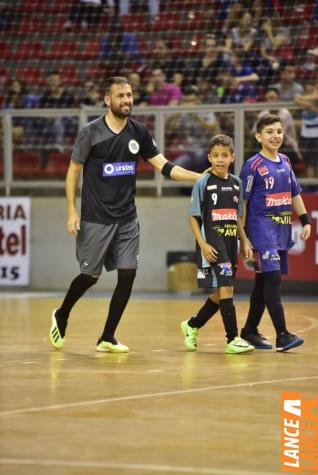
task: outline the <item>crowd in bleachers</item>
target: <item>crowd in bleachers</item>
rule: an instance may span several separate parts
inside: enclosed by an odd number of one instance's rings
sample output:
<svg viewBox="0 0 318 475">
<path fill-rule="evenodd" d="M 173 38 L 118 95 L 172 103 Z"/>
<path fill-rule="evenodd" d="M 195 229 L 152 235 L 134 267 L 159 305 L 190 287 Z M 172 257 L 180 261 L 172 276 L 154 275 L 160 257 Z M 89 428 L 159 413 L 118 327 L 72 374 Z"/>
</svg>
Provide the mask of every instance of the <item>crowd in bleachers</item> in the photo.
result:
<svg viewBox="0 0 318 475">
<path fill-rule="evenodd" d="M 72 2 L 40 0 L 18 0 L 14 2 L 0 0 L 0 100 L 2 108 L 46 108 L 103 106 L 103 80 L 110 75 L 128 75 L 131 81 L 136 105 L 175 105 L 187 103 L 188 97 L 194 94 L 198 104 L 222 104 L 266 101 L 274 95 L 277 100 L 294 102 L 306 111 L 300 121 L 311 120 L 315 125 L 315 113 L 318 117 L 318 0 L 306 1 L 252 0 L 248 1 L 214 0 L 195 1 L 191 0 L 76 0 Z M 302 156 L 295 134 L 306 141 L 309 137 L 303 137 L 304 128 L 299 127 L 299 132 L 290 135 L 290 146 L 296 160 Z M 17 141 L 23 127 L 22 123 L 15 122 L 15 132 Z M 63 121 L 60 122 L 57 141 L 63 141 Z M 316 127 L 315 145 L 318 151 L 318 125 Z"/>
</svg>

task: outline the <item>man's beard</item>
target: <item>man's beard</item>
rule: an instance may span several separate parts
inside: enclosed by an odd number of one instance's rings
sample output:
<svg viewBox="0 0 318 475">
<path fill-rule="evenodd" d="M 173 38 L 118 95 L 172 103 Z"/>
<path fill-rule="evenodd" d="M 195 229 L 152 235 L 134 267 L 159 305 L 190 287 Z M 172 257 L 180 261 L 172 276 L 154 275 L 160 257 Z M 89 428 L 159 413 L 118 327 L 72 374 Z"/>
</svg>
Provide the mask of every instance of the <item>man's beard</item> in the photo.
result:
<svg viewBox="0 0 318 475">
<path fill-rule="evenodd" d="M 130 109 L 126 112 L 123 112 L 121 108 L 116 108 L 110 107 L 110 109 L 112 113 L 116 118 L 123 119 L 131 115 L 132 110 L 132 106 L 128 106 L 129 108 Z"/>
</svg>

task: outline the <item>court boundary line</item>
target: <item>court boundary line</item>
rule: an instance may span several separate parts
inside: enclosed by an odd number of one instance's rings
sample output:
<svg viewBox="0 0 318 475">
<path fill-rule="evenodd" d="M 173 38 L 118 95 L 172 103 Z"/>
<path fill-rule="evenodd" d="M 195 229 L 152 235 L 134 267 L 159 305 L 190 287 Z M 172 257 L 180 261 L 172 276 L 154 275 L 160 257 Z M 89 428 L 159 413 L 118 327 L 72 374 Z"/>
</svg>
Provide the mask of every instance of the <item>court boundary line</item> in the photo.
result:
<svg viewBox="0 0 318 475">
<path fill-rule="evenodd" d="M 204 392 L 226 389 L 240 388 L 245 387 L 287 382 L 302 381 L 318 379 L 318 375 L 309 376 L 258 381 L 254 381 L 242 383 L 224 385 L 178 390 L 166 391 L 151 393 L 147 393 L 125 396 L 114 397 L 95 400 L 73 402 L 73 403 L 49 405 L 45 406 L 37 406 L 28 408 L 8 410 L 0 412 L 1 417 L 45 411 L 74 408 L 99 404 L 105 404 L 114 402 L 129 401 L 151 398 L 190 394 Z"/>
<path fill-rule="evenodd" d="M 39 460 L 31 458 L 20 459 L 10 458 L 0 458 L 0 464 L 5 465 L 53 466 L 105 469 L 110 468 L 116 469 L 135 470 L 157 472 L 169 472 L 185 474 L 188 473 L 198 475 L 246 475 L 250 474 L 255 475 L 275 475 L 274 472 L 260 472 L 253 469 L 249 470 L 233 470 L 204 467 L 182 466 L 173 465 L 153 464 L 130 463 L 86 461 L 69 460 L 61 461 L 63 460 L 40 459 Z"/>
</svg>

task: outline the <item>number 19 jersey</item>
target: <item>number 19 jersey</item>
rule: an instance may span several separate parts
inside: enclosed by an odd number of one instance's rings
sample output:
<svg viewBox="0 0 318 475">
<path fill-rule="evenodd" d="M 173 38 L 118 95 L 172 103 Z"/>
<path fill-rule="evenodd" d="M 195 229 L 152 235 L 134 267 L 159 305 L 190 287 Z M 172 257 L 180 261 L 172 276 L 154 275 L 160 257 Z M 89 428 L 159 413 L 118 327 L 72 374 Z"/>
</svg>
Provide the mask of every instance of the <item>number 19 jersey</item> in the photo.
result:
<svg viewBox="0 0 318 475">
<path fill-rule="evenodd" d="M 282 154 L 278 154 L 278 161 L 273 161 L 258 153 L 246 161 L 242 168 L 240 176 L 243 182 L 243 197 L 247 202 L 247 211 L 246 224 L 248 235 L 253 245 L 254 249 L 266 249 L 270 247 L 279 250 L 286 250 L 293 246 L 294 243 L 291 238 L 291 230 L 292 198 L 301 192 L 300 186 L 294 174 L 288 157 Z"/>
</svg>

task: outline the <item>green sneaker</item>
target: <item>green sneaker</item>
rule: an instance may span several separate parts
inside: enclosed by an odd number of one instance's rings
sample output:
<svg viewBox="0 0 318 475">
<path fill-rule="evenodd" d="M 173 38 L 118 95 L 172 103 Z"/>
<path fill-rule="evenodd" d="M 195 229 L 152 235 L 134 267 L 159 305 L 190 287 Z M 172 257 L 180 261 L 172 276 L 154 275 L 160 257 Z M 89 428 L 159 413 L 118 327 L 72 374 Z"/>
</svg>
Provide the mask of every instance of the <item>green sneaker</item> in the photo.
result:
<svg viewBox="0 0 318 475">
<path fill-rule="evenodd" d="M 56 319 L 55 314 L 58 309 L 57 308 L 53 310 L 51 318 L 52 318 L 52 322 L 51 327 L 49 333 L 49 340 L 51 344 L 55 349 L 59 349 L 63 348 L 64 344 L 64 338 L 62 338 L 58 327 Z"/>
<path fill-rule="evenodd" d="M 230 354 L 236 354 L 248 352 L 252 351 L 256 348 L 252 345 L 251 345 L 246 341 L 237 335 L 231 342 L 227 344 L 225 349 L 225 353 Z"/>
<path fill-rule="evenodd" d="M 97 343 L 96 350 L 97 351 L 102 352 L 123 353 L 127 353 L 129 352 L 129 348 L 125 345 L 116 340 L 117 343 L 115 344 L 108 341 L 102 341 L 100 338 Z"/>
<path fill-rule="evenodd" d="M 193 328 L 188 325 L 188 320 L 181 322 L 181 329 L 185 337 L 184 342 L 185 346 L 190 350 L 192 351 L 196 351 L 197 349 L 197 344 L 196 340 L 198 331 L 198 328 Z"/>
</svg>

